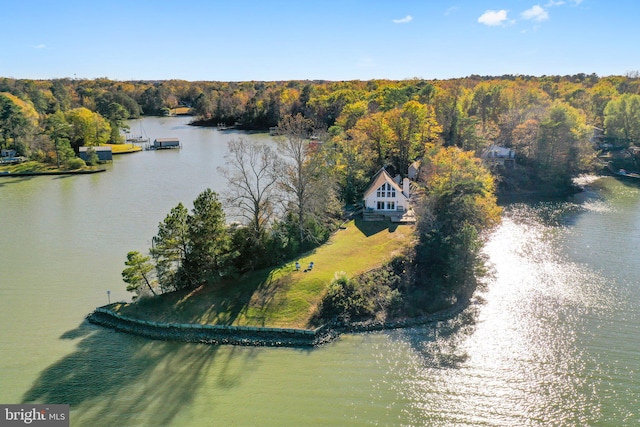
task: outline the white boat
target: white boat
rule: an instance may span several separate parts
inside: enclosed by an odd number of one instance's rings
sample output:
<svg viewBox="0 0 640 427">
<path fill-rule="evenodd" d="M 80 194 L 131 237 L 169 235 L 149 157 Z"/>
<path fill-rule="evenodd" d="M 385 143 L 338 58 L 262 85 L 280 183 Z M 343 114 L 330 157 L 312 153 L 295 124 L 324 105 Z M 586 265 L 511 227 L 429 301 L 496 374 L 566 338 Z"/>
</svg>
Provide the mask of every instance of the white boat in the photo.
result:
<svg viewBox="0 0 640 427">
<path fill-rule="evenodd" d="M 138 134 L 126 133 L 125 136 L 126 143 L 149 143 L 150 139 L 146 134 L 143 127 L 142 126 L 142 120 L 140 120 L 140 133 Z"/>
<path fill-rule="evenodd" d="M 126 138 L 126 142 L 129 143 L 147 143 L 151 140 L 149 138 L 145 138 L 141 135 L 137 135 L 127 134 Z"/>
</svg>

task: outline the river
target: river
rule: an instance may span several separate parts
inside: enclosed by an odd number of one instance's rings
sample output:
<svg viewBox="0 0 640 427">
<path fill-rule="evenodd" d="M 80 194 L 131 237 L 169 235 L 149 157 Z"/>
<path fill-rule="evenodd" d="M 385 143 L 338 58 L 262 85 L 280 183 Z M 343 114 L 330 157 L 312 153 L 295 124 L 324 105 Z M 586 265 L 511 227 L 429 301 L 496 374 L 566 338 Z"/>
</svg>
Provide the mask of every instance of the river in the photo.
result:
<svg viewBox="0 0 640 427">
<path fill-rule="evenodd" d="M 418 328 L 341 336 L 337 341 L 313 350 L 212 346 L 151 341 L 87 324 L 83 319 L 95 306 L 129 298 L 120 277 L 127 250 L 146 251 L 161 219 L 180 201 L 188 205 L 206 186 L 221 192 L 225 188 L 215 168 L 223 163 L 227 140 L 242 136 L 253 142 L 271 143 L 268 134 L 247 135 L 186 126 L 187 118 L 144 118 L 142 124 L 150 138 L 178 136 L 184 146 L 181 150 L 149 151 L 116 157 L 106 173 L 85 176 L 0 178 L 0 403 L 38 402 L 71 404 L 71 426 L 209 426 L 300 425 L 505 426 L 640 426 L 640 358 L 637 354 L 640 331 L 640 269 L 637 257 L 640 241 L 640 191 L 637 185 L 608 178 L 585 180 L 587 191 L 567 200 L 506 204 L 504 219 L 485 247 L 490 273 L 468 309 L 451 321 Z"/>
</svg>

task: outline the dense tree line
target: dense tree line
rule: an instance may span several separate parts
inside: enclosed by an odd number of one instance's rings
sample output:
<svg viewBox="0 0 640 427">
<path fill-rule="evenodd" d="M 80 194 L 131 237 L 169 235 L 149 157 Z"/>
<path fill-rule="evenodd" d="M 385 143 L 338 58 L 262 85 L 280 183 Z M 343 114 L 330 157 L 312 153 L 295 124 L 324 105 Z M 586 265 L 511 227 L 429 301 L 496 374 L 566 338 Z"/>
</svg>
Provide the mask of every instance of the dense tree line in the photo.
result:
<svg viewBox="0 0 640 427">
<path fill-rule="evenodd" d="M 340 152 L 343 165 L 374 163 L 363 176 L 357 176 L 349 167 L 344 170 L 342 196 L 353 201 L 371 169 L 382 163 L 392 165 L 402 173 L 408 161 L 422 155 L 420 146 L 426 142 L 436 142 L 480 153 L 488 146 L 494 144 L 516 149 L 520 162 L 530 168 L 528 176 L 536 182 L 545 181 L 551 186 L 563 181 L 589 158 L 588 137 L 593 127 L 603 129 L 607 137 L 628 146 L 640 138 L 637 107 L 640 91 L 640 80 L 636 74 L 600 78 L 595 75 L 577 74 L 572 76 L 471 76 L 463 79 L 389 81 L 385 80 L 329 82 L 325 81 L 243 82 L 130 81 L 60 79 L 52 80 L 28 80 L 0 78 L 0 147 L 15 146 L 24 156 L 52 163 L 68 155 L 67 142 L 76 153 L 80 145 L 93 145 L 108 141 L 117 144 L 126 119 L 160 114 L 180 106 L 189 107 L 198 124 L 235 124 L 244 129 L 267 129 L 275 126 L 284 118 L 300 114 L 312 122 L 314 128 L 328 130 Z M 367 152 L 360 156 L 355 155 L 364 145 Z"/>
</svg>

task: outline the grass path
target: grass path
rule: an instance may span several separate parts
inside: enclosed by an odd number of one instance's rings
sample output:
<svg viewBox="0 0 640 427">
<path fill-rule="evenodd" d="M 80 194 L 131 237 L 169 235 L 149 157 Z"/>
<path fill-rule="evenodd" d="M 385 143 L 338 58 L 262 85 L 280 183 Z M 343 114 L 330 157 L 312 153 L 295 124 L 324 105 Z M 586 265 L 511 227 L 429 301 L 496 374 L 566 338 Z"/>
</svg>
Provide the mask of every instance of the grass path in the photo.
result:
<svg viewBox="0 0 640 427">
<path fill-rule="evenodd" d="M 345 224 L 346 228 L 335 233 L 327 243 L 297 259 L 276 268 L 253 272 L 233 281 L 225 281 L 213 286 L 202 287 L 189 293 L 177 292 L 131 304 L 117 306 L 117 311 L 126 316 L 170 323 L 194 323 L 302 328 L 309 327 L 310 320 L 325 291 L 337 272 L 343 271 L 351 277 L 381 265 L 413 240 L 413 226 L 356 220 Z M 310 262 L 314 262 L 313 270 L 305 272 Z M 300 262 L 301 270 L 296 272 L 295 261 Z"/>
</svg>

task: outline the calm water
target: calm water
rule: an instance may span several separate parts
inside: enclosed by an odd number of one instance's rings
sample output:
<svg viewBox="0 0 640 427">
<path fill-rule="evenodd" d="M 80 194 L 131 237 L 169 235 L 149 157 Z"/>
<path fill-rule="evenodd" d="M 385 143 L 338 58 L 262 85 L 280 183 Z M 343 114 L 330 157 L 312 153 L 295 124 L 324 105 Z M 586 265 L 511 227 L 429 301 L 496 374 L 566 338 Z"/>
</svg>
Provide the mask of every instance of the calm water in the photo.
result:
<svg viewBox="0 0 640 427">
<path fill-rule="evenodd" d="M 85 324 L 82 318 L 96 306 L 107 303 L 107 289 L 112 300 L 129 298 L 119 277 L 127 250 L 146 250 L 160 220 L 180 201 L 188 205 L 203 188 L 224 189 L 215 168 L 222 163 L 227 140 L 240 135 L 184 126 L 186 119 L 144 119 L 144 129 L 151 138 L 179 136 L 185 148 L 178 151 L 145 152 L 116 158 L 108 172 L 91 176 L 0 179 L 0 403 L 37 402 L 72 404 L 72 426 L 383 425 L 434 426 L 640 426 L 640 359 L 637 354 L 640 331 L 640 269 L 637 257 L 640 241 L 640 190 L 636 187 L 607 178 L 591 182 L 586 192 L 571 200 L 507 206 L 504 221 L 485 248 L 493 270 L 471 307 L 456 319 L 431 327 L 347 336 L 316 350 L 215 347 L 149 341 Z M 269 142 L 267 135 L 249 135 L 246 139 Z"/>
</svg>

